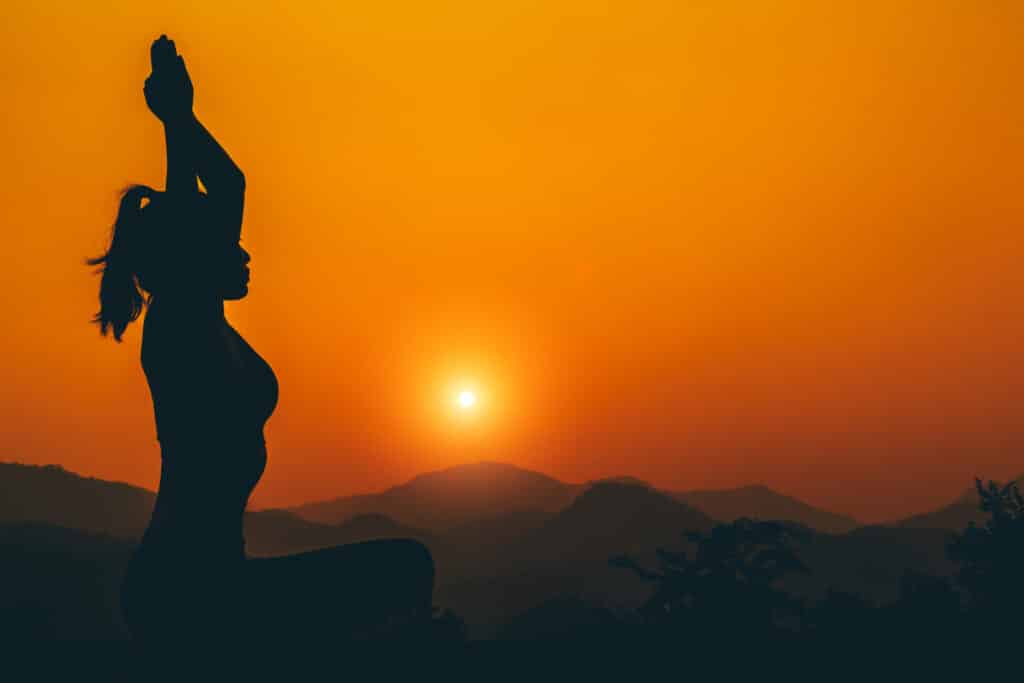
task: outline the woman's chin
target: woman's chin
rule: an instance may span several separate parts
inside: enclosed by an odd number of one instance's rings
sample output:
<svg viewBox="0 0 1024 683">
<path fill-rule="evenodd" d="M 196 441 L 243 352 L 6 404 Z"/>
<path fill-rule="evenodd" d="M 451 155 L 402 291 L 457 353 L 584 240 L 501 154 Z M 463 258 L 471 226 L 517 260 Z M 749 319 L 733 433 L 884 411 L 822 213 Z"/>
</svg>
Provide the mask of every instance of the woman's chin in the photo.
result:
<svg viewBox="0 0 1024 683">
<path fill-rule="evenodd" d="M 234 288 L 225 292 L 223 296 L 224 300 L 238 300 L 247 296 L 249 290 L 247 283 L 238 287 Z"/>
</svg>

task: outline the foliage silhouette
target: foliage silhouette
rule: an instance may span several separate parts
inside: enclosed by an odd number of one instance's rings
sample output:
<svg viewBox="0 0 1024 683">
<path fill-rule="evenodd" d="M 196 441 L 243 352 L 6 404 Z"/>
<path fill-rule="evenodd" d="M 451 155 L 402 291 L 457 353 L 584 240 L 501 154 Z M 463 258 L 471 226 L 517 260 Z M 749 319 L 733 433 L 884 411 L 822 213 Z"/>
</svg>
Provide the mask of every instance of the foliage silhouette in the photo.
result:
<svg viewBox="0 0 1024 683">
<path fill-rule="evenodd" d="M 655 582 L 656 590 L 639 612 L 647 624 L 694 635 L 713 636 L 722 635 L 754 637 L 766 635 L 780 629 L 787 630 L 799 626 L 802 609 L 800 601 L 777 587 L 778 580 L 787 574 L 808 571 L 792 548 L 792 542 L 807 533 L 800 528 L 776 522 L 742 518 L 728 524 L 717 525 L 709 533 L 689 532 L 684 535 L 696 547 L 693 558 L 685 551 L 658 550 L 659 570 L 648 570 L 626 555 L 612 558 L 611 565 L 630 570 L 645 579 Z"/>
<path fill-rule="evenodd" d="M 961 565 L 956 579 L 966 594 L 972 621 L 979 625 L 990 625 L 1015 623 L 1024 605 L 1024 505 L 1024 497 L 1015 481 L 1002 485 L 991 481 L 984 485 L 979 478 L 975 483 L 980 499 L 980 507 L 990 515 L 982 527 L 972 523 L 961 533 L 956 535 L 948 547 L 949 556 Z"/>
<path fill-rule="evenodd" d="M 723 639 L 754 644 L 799 634 L 803 641 L 845 647 L 852 642 L 904 651 L 987 642 L 1017 623 L 1024 601 L 1024 498 L 1015 482 L 1003 485 L 975 480 L 981 507 L 988 519 L 981 527 L 972 523 L 952 539 L 947 548 L 948 556 L 960 567 L 953 578 L 910 569 L 903 571 L 896 600 L 880 605 L 860 595 L 830 587 L 815 604 L 789 594 L 780 585 L 788 575 L 809 573 L 797 546 L 814 533 L 792 525 L 743 519 L 713 527 L 710 533 L 689 532 L 684 535 L 691 547 L 683 551 L 658 550 L 659 568 L 646 568 L 628 555 L 611 558 L 612 566 L 626 569 L 655 585 L 654 592 L 638 611 L 648 635 L 659 633 L 692 642 Z"/>
</svg>

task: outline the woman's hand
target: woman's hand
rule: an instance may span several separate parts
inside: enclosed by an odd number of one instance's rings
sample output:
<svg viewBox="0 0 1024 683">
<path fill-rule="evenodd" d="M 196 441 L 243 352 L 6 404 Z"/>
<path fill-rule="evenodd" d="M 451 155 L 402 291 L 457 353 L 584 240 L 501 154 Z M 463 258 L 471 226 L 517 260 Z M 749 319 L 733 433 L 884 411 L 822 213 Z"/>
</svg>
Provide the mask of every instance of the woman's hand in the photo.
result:
<svg viewBox="0 0 1024 683">
<path fill-rule="evenodd" d="M 182 57 L 177 54 L 173 41 L 169 40 L 164 34 L 151 45 L 151 56 L 152 72 L 145 82 L 144 93 L 148 107 L 164 124 L 185 119 L 191 116 L 194 96 L 193 86 Z"/>
</svg>

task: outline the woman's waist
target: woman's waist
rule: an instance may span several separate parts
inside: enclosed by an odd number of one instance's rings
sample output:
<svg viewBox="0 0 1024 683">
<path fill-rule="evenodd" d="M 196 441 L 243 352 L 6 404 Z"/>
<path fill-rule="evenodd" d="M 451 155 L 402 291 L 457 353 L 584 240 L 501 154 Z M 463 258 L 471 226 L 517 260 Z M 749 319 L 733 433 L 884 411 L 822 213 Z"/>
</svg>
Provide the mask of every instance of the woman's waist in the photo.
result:
<svg viewBox="0 0 1024 683">
<path fill-rule="evenodd" d="M 156 437 L 163 450 L 172 449 L 176 450 L 187 449 L 218 450 L 240 448 L 261 448 L 265 446 L 265 440 L 263 427 L 242 428 L 226 426 L 221 428 L 197 430 L 174 430 L 158 428 Z"/>
<path fill-rule="evenodd" d="M 165 457 L 162 464 L 160 486 L 151 516 L 150 526 L 156 530 L 170 530 L 176 533 L 180 531 L 197 535 L 220 535 L 241 534 L 245 509 L 250 495 L 262 473 L 262 462 L 249 467 L 227 466 L 222 463 L 206 465 L 200 470 L 190 462 L 176 464 L 174 460 Z"/>
<path fill-rule="evenodd" d="M 266 465 L 267 457 L 266 442 L 261 434 L 239 435 L 224 439 L 183 436 L 169 439 L 158 437 L 161 452 L 162 466 L 161 486 L 169 476 L 172 480 L 187 481 L 198 486 L 205 482 L 215 487 L 223 487 L 225 479 L 246 481 L 251 486 L 259 479 Z"/>
</svg>

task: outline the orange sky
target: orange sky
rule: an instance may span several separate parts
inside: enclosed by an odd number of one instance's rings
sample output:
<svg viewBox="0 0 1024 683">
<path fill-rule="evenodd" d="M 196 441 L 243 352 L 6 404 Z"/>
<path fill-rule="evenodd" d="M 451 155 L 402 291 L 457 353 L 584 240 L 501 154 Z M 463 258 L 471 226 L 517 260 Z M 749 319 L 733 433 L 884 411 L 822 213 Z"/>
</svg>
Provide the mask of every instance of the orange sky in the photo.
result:
<svg viewBox="0 0 1024 683">
<path fill-rule="evenodd" d="M 140 326 L 120 345 L 100 338 L 88 319 L 95 309 L 97 282 L 80 262 L 102 249 L 120 188 L 131 181 L 163 185 L 162 134 L 141 98 L 151 38 L 166 31 L 185 55 L 196 83 L 196 110 L 248 174 L 244 240 L 253 255 L 251 297 L 228 306 L 228 317 L 275 368 L 281 383 L 280 404 L 267 429 L 271 463 L 252 501 L 259 508 L 382 488 L 421 471 L 479 458 L 509 461 L 573 481 L 627 473 L 676 489 L 761 482 L 834 510 L 876 521 L 943 503 L 978 475 L 1004 477 L 1024 471 L 1024 239 L 1024 94 L 1024 5 L 1013 0 L 872 2 L 618 0 L 265 3 L 210 3 L 18 3 L 5 9 L 0 38 L 3 245 L 0 299 L 6 318 L 0 346 L 0 460 L 61 464 L 78 472 L 155 487 L 159 469 L 151 405 L 139 362 Z M 476 419 L 459 421 L 447 413 L 450 387 L 462 377 L 477 383 L 483 399 Z"/>
</svg>

